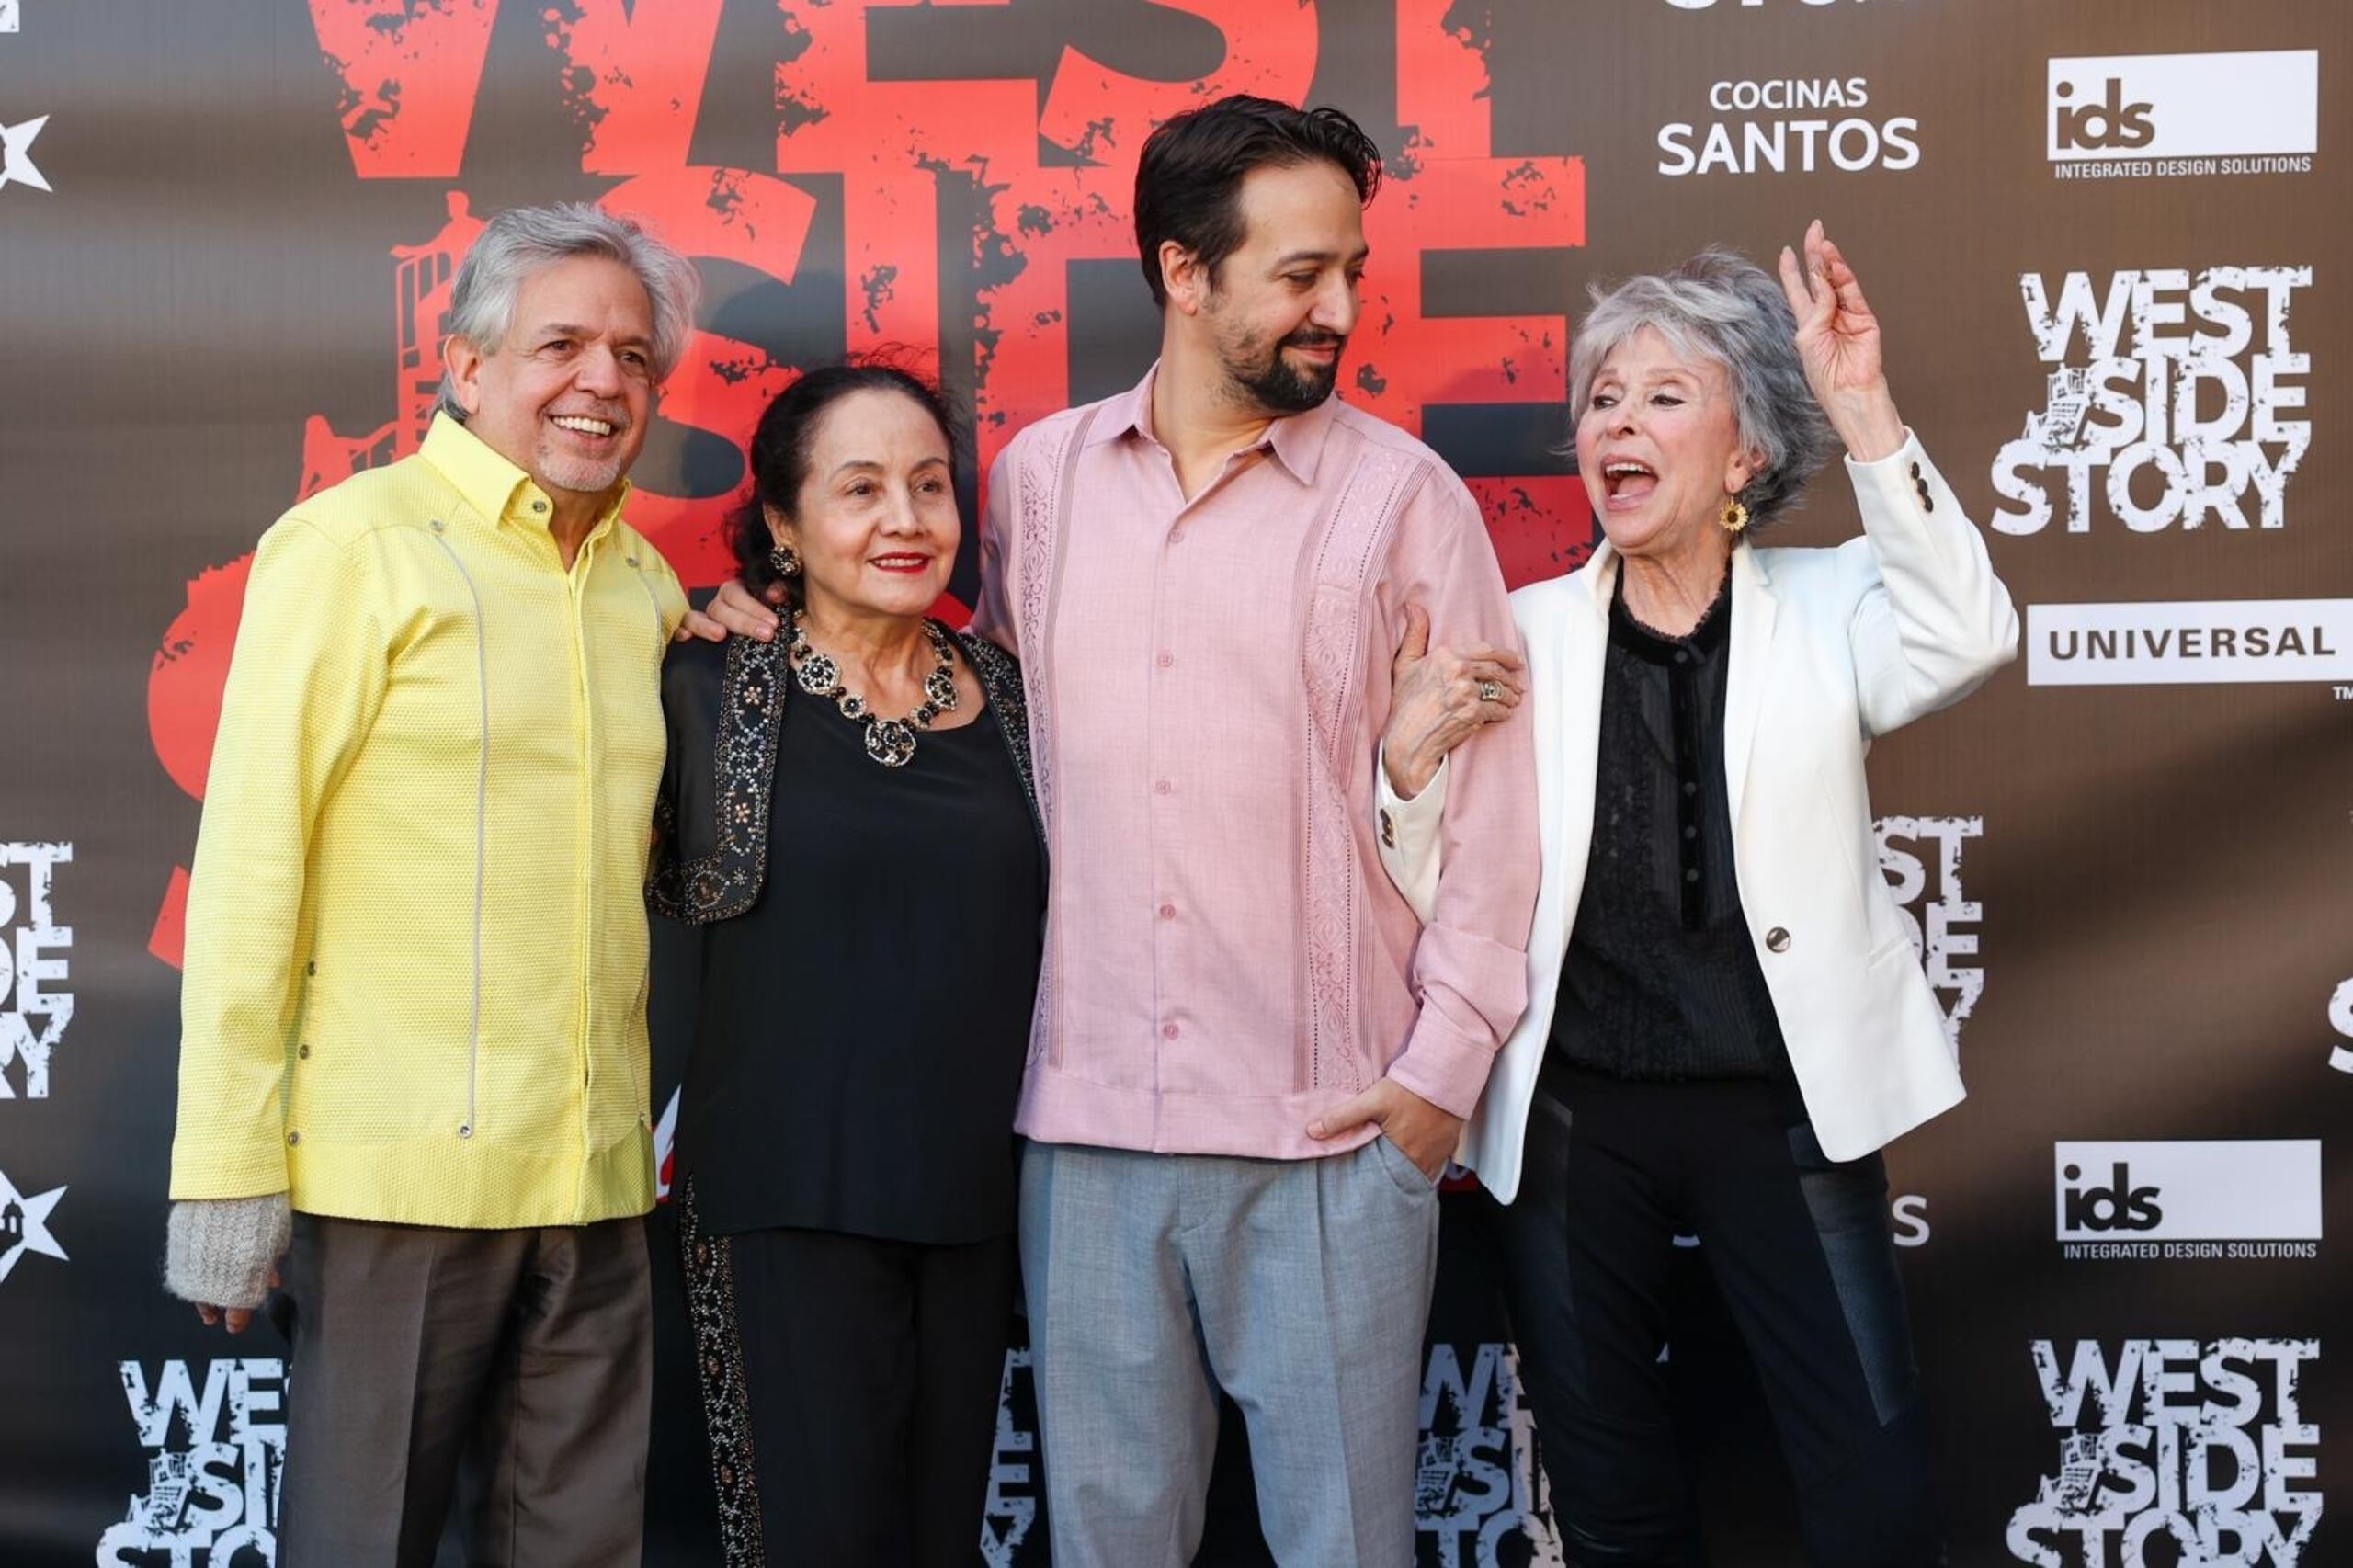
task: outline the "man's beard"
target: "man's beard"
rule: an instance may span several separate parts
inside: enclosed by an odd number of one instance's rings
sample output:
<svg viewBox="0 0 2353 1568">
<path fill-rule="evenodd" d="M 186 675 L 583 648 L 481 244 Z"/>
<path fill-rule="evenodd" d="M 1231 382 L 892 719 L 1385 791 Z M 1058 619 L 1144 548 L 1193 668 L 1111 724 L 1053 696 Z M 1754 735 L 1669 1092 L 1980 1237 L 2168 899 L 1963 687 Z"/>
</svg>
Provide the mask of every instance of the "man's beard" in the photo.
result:
<svg viewBox="0 0 2353 1568">
<path fill-rule="evenodd" d="M 600 494 L 615 487 L 628 466 L 628 459 L 618 454 L 608 458 L 588 458 L 556 449 L 551 442 L 540 446 L 536 477 L 544 485 L 575 494 Z"/>
<path fill-rule="evenodd" d="M 1224 367 L 1236 386 L 1263 410 L 1279 415 L 1297 415 L 1320 406 L 1334 392 L 1340 357 L 1336 352 L 1329 365 L 1302 371 L 1294 368 L 1282 352 L 1286 347 L 1313 347 L 1329 345 L 1344 348 L 1346 338 L 1340 335 L 1303 329 L 1276 342 L 1264 364 L 1238 363 L 1229 357 Z"/>
</svg>

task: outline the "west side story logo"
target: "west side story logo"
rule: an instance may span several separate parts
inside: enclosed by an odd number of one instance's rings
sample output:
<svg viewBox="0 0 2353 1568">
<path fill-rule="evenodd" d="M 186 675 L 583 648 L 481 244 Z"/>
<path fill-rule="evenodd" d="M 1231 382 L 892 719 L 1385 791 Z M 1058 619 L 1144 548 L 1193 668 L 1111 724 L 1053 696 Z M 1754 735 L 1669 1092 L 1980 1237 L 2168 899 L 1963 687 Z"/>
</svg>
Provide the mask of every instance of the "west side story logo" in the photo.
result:
<svg viewBox="0 0 2353 1568">
<path fill-rule="evenodd" d="M 1523 1395 L 1514 1347 L 1493 1342 L 1469 1346 L 1438 1343 L 1428 1348 L 1419 1414 L 1421 1432 L 1415 1482 L 1417 1530 L 1424 1542 L 1420 1560 L 1445 1568 L 1559 1568 L 1566 1561 L 1551 1520 L 1549 1495 L 1537 1457 L 1533 1417 Z M 1037 1530 L 1043 1481 L 1040 1474 L 1032 1352 L 1017 1347 L 1007 1355 L 1001 1390 L 994 1457 L 980 1541 L 980 1555 L 988 1568 L 1008 1568 L 1032 1558 L 1043 1540 Z"/>
<path fill-rule="evenodd" d="M 2014 509 L 1996 509 L 1992 526 L 2006 534 L 2035 535 L 2063 511 L 2068 534 L 2088 533 L 2098 507 L 2135 534 L 2199 528 L 2211 521 L 2232 529 L 2284 528 L 2286 489 L 2311 442 L 2311 424 L 2303 416 L 2311 357 L 2293 350 L 2289 326 L 2293 291 L 2313 282 L 2310 267 L 2230 266 L 2192 273 L 2174 268 L 2115 271 L 2101 284 L 2086 272 L 2068 272 L 2054 290 L 2040 273 L 2020 275 L 2020 294 L 2040 361 L 2049 366 L 2044 407 L 2027 415 L 2022 435 L 2002 446 L 1992 468 L 1992 486 Z"/>
<path fill-rule="evenodd" d="M 2040 1479 L 2036 1498 L 2012 1513 L 2005 1543 L 2016 1560 L 2040 1568 L 2134 1568 L 2158 1563 L 2295 1567 L 2323 1513 L 2324 1498 L 2315 1482 L 2320 1428 L 2302 1420 L 2298 1386 L 2303 1367 L 2321 1354 L 2316 1339 L 2223 1338 L 2202 1344 L 2195 1339 L 2127 1339 L 2110 1355 L 2099 1340 L 2033 1341 L 2032 1360 L 2053 1428 L 2062 1435 L 2057 1472 Z"/>
<path fill-rule="evenodd" d="M 2315 1257 L 2323 1233 L 2321 1145 L 2317 1140 L 2259 1141 L 2059 1142 L 2053 1149 L 2055 1234 L 2067 1258 Z"/>
<path fill-rule="evenodd" d="M 2054 177 L 2073 179 L 2310 172 L 2317 143 L 2318 51 L 2306 50 L 2134 56 L 2052 58 L 2048 62 L 2047 151 Z"/>
<path fill-rule="evenodd" d="M 285 1368 L 277 1358 L 162 1361 L 152 1382 L 140 1361 L 126 1360 L 119 1368 L 130 1415 L 146 1456 L 147 1487 L 131 1496 L 126 1517 L 107 1528 L 97 1547 L 97 1568 L 143 1568 L 161 1551 L 175 1568 L 221 1568 L 275 1561 L 275 1527 L 285 1454 Z"/>
<path fill-rule="evenodd" d="M 1549 1494 L 1537 1457 L 1533 1417 L 1523 1395 L 1515 1348 L 1498 1342 L 1477 1345 L 1466 1368 L 1453 1345 L 1439 1343 L 1429 1347 L 1420 1408 L 1421 1437 L 1415 1485 L 1417 1529 L 1435 1545 L 1437 1568 L 1498 1568 L 1504 1564 L 1555 1568 L 1566 1561 L 1551 1517 Z"/>
<path fill-rule="evenodd" d="M 74 1016 L 74 994 L 65 988 L 73 930 L 56 924 L 52 901 L 55 868 L 73 859 L 71 843 L 0 843 L 0 1099 L 48 1097 L 51 1055 Z"/>
<path fill-rule="evenodd" d="M 1986 976 L 1979 964 L 1953 960 L 1976 957 L 1983 906 L 1964 895 L 1961 872 L 1963 845 L 1984 835 L 1984 818 L 1890 816 L 1875 821 L 1881 868 L 1923 961 L 1925 972 L 1944 1010 L 1948 1037 L 1958 1054 L 1962 1028 L 1983 995 Z"/>
</svg>

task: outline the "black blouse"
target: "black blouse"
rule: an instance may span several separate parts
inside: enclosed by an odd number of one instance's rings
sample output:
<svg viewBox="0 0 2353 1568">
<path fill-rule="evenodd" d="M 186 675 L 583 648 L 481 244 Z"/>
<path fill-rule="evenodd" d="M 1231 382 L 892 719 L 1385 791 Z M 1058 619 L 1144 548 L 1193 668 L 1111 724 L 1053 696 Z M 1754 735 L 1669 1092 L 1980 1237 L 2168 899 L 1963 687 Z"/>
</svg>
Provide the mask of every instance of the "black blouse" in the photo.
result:
<svg viewBox="0 0 2353 1568">
<path fill-rule="evenodd" d="M 708 719 L 672 738 L 717 761 L 715 793 L 673 777 L 676 793 L 745 810 L 760 794 L 766 853 L 737 913 L 718 919 L 668 907 L 704 926 L 699 1022 L 681 1094 L 675 1180 L 691 1185 L 701 1224 L 714 1234 L 790 1226 L 929 1244 L 966 1243 L 1009 1233 L 1015 1212 L 1015 1115 L 1038 976 L 1046 883 L 1044 857 L 1020 759 L 1023 719 L 1000 677 L 972 724 L 924 733 L 906 767 L 882 768 L 865 754 L 863 723 L 843 718 L 829 701 L 784 697 L 785 676 L 746 705 L 746 683 L 729 672 L 735 712 L 759 711 L 753 734 L 734 736 L 738 776 L 764 762 L 766 790 L 726 779 L 730 753 Z M 724 710 L 665 682 L 673 719 Z M 696 861 L 707 877 L 724 854 Z M 664 856 L 676 892 L 678 858 Z"/>
<path fill-rule="evenodd" d="M 1587 871 L 1563 971 L 1549 1045 L 1552 1057 L 1576 1066 L 1633 1079 L 1791 1078 L 1785 1046 L 1741 906 L 1728 802 L 1723 738 L 1732 608 L 1729 581 L 1691 634 L 1674 639 L 1645 629 L 1624 608 L 1622 574 L 1611 607 L 1603 684 L 1594 822 Z"/>
</svg>

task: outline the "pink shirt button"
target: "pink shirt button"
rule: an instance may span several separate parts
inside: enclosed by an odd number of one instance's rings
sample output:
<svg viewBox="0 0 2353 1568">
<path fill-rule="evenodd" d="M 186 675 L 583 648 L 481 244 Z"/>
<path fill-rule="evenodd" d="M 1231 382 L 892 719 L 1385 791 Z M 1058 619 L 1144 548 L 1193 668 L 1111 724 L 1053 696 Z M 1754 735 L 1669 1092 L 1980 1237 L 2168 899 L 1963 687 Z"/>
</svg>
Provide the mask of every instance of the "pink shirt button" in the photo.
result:
<svg viewBox="0 0 2353 1568">
<path fill-rule="evenodd" d="M 1178 1026 L 1173 1022 L 1169 1022 L 1163 1025 L 1162 1033 L 1164 1038 L 1172 1040 L 1177 1039 L 1179 1032 Z"/>
<path fill-rule="evenodd" d="M 1173 903 L 1163 903 L 1158 910 L 1159 918 L 1165 921 L 1173 921 L 1176 917 L 1176 911 Z"/>
<path fill-rule="evenodd" d="M 1173 785 L 1169 780 L 1163 778 L 1154 783 L 1154 792 L 1159 795 L 1165 796 L 1173 793 Z"/>
</svg>

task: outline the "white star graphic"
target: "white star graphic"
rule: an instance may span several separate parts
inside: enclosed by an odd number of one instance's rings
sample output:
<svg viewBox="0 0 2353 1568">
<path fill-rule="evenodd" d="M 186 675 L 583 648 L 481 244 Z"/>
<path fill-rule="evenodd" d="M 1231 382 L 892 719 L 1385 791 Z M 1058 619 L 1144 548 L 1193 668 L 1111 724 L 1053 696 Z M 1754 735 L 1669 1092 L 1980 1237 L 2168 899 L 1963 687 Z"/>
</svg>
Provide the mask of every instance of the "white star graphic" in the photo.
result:
<svg viewBox="0 0 2353 1568">
<path fill-rule="evenodd" d="M 0 1229 L 0 1283 L 5 1281 L 20 1257 L 28 1252 L 66 1261 L 68 1256 L 46 1228 L 48 1216 L 68 1188 L 63 1187 L 30 1198 L 21 1197 L 5 1174 L 0 1172 L 0 1223 L 5 1223 L 11 1208 L 22 1210 L 15 1219 L 21 1227 L 20 1234 Z"/>
<path fill-rule="evenodd" d="M 29 147 L 46 123 L 48 116 L 44 115 L 13 126 L 0 125 L 0 190 L 13 183 L 27 185 L 46 193 L 52 188 L 30 158 Z"/>
</svg>

